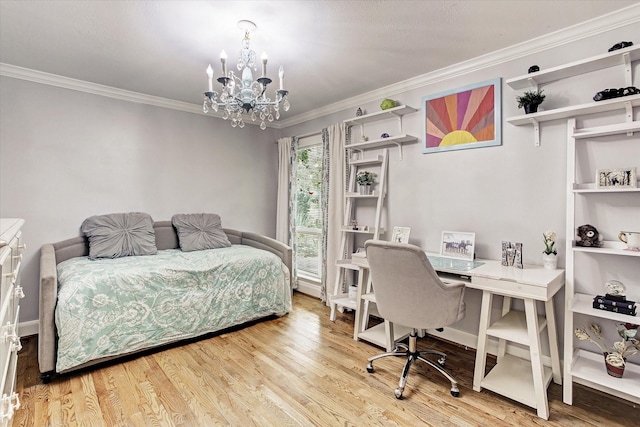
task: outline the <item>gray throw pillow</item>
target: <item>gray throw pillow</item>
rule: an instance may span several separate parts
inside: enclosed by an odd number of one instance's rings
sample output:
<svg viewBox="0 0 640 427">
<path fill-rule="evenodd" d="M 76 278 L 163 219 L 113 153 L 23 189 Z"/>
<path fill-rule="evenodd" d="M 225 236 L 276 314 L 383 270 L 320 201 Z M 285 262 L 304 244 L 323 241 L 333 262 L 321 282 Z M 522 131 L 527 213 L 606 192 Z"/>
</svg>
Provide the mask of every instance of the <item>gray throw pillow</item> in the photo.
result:
<svg viewBox="0 0 640 427">
<path fill-rule="evenodd" d="M 198 213 L 200 214 L 177 214 L 172 217 L 172 224 L 176 228 L 181 250 L 186 252 L 191 251 L 229 247 L 231 243 L 222 228 L 220 216 L 215 214 Z"/>
<path fill-rule="evenodd" d="M 82 223 L 81 230 L 87 237 L 89 241 L 89 258 L 93 260 L 100 258 L 115 258 L 136 255 L 152 255 L 157 253 L 152 217 L 146 213 L 136 212 L 129 213 L 116 213 L 89 217 Z"/>
</svg>

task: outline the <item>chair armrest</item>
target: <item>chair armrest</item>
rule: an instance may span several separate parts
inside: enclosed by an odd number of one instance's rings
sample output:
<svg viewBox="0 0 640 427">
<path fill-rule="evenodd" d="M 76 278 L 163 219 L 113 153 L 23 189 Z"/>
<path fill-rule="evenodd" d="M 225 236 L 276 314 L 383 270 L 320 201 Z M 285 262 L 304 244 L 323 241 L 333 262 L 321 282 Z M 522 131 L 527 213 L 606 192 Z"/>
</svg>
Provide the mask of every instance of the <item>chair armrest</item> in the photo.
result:
<svg viewBox="0 0 640 427">
<path fill-rule="evenodd" d="M 55 370 L 56 356 L 56 341 L 55 310 L 57 299 L 57 283 L 56 256 L 53 244 L 46 244 L 41 248 L 40 261 L 40 278 L 39 301 L 39 325 L 38 348 L 38 360 L 40 372 L 43 373 L 50 372 Z"/>
</svg>

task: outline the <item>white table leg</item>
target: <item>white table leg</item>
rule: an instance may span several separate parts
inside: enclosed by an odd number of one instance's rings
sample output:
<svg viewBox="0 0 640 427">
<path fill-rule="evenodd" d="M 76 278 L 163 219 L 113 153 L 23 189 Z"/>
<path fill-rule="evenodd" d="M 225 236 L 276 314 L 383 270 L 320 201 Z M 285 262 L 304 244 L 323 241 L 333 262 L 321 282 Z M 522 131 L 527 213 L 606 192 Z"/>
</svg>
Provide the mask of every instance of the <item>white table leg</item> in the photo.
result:
<svg viewBox="0 0 640 427">
<path fill-rule="evenodd" d="M 528 332 L 530 351 L 536 406 L 538 416 L 548 421 L 549 413 L 547 394 L 544 379 L 544 367 L 542 361 L 540 337 L 538 331 L 538 322 L 536 304 L 534 299 L 524 299 L 525 311 Z"/>
<path fill-rule="evenodd" d="M 498 339 L 497 363 L 501 362 L 506 353 L 506 344 L 507 340 L 503 339 Z M 511 297 L 503 296 L 502 317 L 503 317 L 509 313 L 511 305 Z"/>
<path fill-rule="evenodd" d="M 364 287 L 368 276 L 368 268 L 359 268 L 358 273 L 357 291 L 356 302 L 356 309 L 354 323 L 354 340 L 358 340 L 358 335 L 363 329 L 362 325 L 368 323 L 368 318 L 364 320 L 365 308 L 365 303 L 361 296 L 365 293 Z"/>
<path fill-rule="evenodd" d="M 481 384 L 485 375 L 486 361 L 487 330 L 490 326 L 492 302 L 492 294 L 488 291 L 483 291 L 478 336 L 478 343 L 476 353 L 476 357 L 474 373 L 473 386 L 474 391 L 481 391 Z"/>
<path fill-rule="evenodd" d="M 545 306 L 547 325 L 547 330 L 549 339 L 550 355 L 552 365 L 553 381 L 560 386 L 562 383 L 562 377 L 559 356 L 555 318 L 553 302 L 553 298 L 545 302 Z"/>
</svg>

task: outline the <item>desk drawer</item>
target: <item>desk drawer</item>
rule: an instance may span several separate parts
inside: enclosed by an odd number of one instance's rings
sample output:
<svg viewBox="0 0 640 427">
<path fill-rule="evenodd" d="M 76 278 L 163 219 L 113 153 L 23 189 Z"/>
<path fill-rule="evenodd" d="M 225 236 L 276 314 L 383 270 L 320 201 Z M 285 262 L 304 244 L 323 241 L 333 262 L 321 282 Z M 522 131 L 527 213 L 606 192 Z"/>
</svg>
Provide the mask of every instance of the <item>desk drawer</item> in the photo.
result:
<svg viewBox="0 0 640 427">
<path fill-rule="evenodd" d="M 484 277 L 473 276 L 469 285 L 469 287 L 479 289 L 497 294 L 518 298 L 527 298 L 545 301 L 551 298 L 553 294 L 549 295 L 549 290 L 547 287 L 524 284 L 508 280 L 504 280 Z"/>
</svg>

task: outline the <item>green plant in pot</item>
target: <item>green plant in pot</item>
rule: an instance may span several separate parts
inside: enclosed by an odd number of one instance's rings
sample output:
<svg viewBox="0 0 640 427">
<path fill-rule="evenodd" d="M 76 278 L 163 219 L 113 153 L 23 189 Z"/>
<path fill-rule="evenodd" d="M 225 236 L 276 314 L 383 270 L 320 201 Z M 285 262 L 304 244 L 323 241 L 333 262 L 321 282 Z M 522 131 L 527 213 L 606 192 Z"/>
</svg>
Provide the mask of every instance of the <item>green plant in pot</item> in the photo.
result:
<svg viewBox="0 0 640 427">
<path fill-rule="evenodd" d="M 372 187 L 375 183 L 376 174 L 369 171 L 363 170 L 358 172 L 356 176 L 356 180 L 359 186 L 360 194 L 370 194 Z"/>
<path fill-rule="evenodd" d="M 537 112 L 538 107 L 544 100 L 546 96 L 543 94 L 543 90 L 533 90 L 531 91 L 525 91 L 521 96 L 517 96 L 516 99 L 518 103 L 518 108 L 524 108 L 526 114 Z"/>
</svg>

